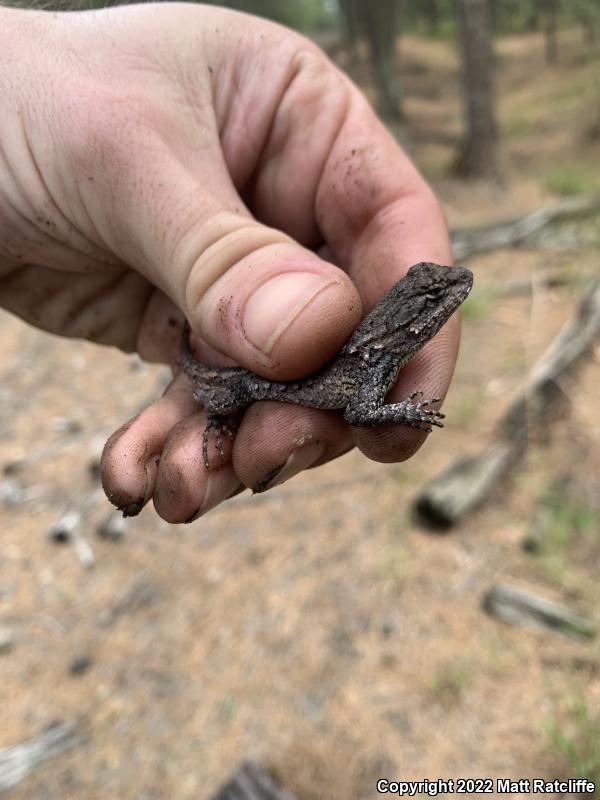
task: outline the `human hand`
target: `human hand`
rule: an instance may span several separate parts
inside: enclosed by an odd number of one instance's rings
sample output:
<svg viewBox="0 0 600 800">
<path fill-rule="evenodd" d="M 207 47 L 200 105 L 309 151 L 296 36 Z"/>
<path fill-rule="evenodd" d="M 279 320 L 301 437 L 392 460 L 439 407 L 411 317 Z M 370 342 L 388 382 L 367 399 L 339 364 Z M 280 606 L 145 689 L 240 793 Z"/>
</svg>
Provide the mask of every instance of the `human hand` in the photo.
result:
<svg viewBox="0 0 600 800">
<path fill-rule="evenodd" d="M 449 263 L 450 249 L 442 214 L 432 193 L 353 84 L 308 40 L 271 22 L 216 7 L 164 3 L 60 14 L 0 8 L 0 44 L 3 54 L 0 91 L 4 111 L 0 127 L 0 303 L 43 329 L 139 351 L 143 358 L 176 363 L 181 320 L 187 316 L 196 334 L 196 354 L 208 363 L 225 363 L 224 356 L 271 379 L 287 380 L 310 373 L 330 358 L 385 291 L 419 260 Z M 355 445 L 376 461 L 398 461 L 410 457 L 423 442 L 424 434 L 409 428 L 351 429 L 332 412 L 274 403 L 256 403 L 246 413 L 225 461 L 205 471 L 201 451 L 205 418 L 192 399 L 189 380 L 179 372 L 163 397 L 110 437 L 103 458 L 103 482 L 110 500 L 127 513 L 136 513 L 151 499 L 162 518 L 177 523 L 210 509 L 243 486 L 258 486 L 278 467 L 277 482 L 334 458 Z M 446 394 L 457 351 L 458 323 L 453 318 L 403 371 L 390 399 L 403 399 L 417 387 L 430 396 Z"/>
</svg>

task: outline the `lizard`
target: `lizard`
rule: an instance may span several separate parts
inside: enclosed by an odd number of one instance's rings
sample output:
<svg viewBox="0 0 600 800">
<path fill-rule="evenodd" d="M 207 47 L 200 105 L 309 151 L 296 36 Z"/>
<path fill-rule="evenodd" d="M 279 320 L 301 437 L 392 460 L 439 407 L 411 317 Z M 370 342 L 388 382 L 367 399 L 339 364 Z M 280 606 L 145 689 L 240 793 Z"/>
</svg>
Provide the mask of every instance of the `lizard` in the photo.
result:
<svg viewBox="0 0 600 800">
<path fill-rule="evenodd" d="M 206 470 L 210 469 L 208 450 L 210 431 L 215 431 L 217 449 L 223 459 L 222 432 L 233 438 L 231 415 L 244 410 L 255 401 L 273 400 L 310 407 L 343 411 L 343 419 L 352 426 L 369 427 L 390 424 L 404 424 L 430 433 L 434 426 L 442 428 L 444 415 L 433 407 L 441 398 L 418 401 L 424 394 L 418 390 L 400 403 L 385 403 L 386 394 L 394 383 L 400 370 L 440 329 L 466 298 L 472 288 L 473 274 L 464 267 L 448 267 L 428 262 L 420 262 L 409 269 L 404 277 L 395 283 L 355 330 L 342 347 L 322 368 L 299 380 L 285 381 L 270 380 L 242 367 L 215 367 L 201 364 L 191 351 L 189 323 L 185 322 L 180 347 L 181 368 L 193 382 L 193 397 L 206 410 L 207 422 L 203 435 L 203 459 Z"/>
</svg>

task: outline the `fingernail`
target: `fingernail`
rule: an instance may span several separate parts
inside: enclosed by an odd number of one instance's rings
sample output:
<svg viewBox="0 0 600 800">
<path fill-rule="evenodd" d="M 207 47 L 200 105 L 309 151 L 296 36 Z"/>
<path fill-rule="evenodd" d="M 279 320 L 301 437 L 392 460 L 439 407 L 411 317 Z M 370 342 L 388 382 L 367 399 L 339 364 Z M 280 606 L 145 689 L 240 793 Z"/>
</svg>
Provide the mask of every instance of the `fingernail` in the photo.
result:
<svg viewBox="0 0 600 800">
<path fill-rule="evenodd" d="M 320 442 L 315 442 L 299 447 L 291 453 L 286 462 L 270 470 L 252 489 L 253 493 L 260 493 L 279 485 L 283 483 L 303 470 L 313 465 L 322 456 L 324 449 L 324 444 Z"/>
<path fill-rule="evenodd" d="M 160 460 L 160 456 L 153 456 L 145 465 L 146 480 L 143 494 L 140 497 L 125 505 L 117 505 L 118 510 L 122 511 L 123 517 L 132 517 L 138 515 L 151 498 L 154 489 L 158 467 Z"/>
<path fill-rule="evenodd" d="M 326 287 L 335 282 L 333 278 L 325 278 L 318 273 L 306 272 L 289 272 L 277 275 L 259 286 L 246 302 L 243 314 L 243 324 L 245 335 L 251 343 L 265 354 L 269 354 L 277 340 L 303 309 Z"/>
</svg>

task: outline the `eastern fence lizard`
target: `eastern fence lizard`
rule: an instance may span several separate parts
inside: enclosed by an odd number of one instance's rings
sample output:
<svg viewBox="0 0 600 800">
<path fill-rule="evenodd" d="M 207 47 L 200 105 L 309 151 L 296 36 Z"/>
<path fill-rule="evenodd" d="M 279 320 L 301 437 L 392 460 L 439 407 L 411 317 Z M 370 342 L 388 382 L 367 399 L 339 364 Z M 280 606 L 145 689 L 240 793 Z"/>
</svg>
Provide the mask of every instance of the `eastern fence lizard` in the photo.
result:
<svg viewBox="0 0 600 800">
<path fill-rule="evenodd" d="M 416 392 L 402 402 L 386 404 L 385 398 L 400 370 L 439 330 L 472 290 L 473 275 L 468 269 L 422 262 L 411 267 L 364 319 L 337 354 L 319 370 L 301 379 L 293 381 L 273 381 L 240 367 L 210 367 L 198 362 L 190 349 L 190 328 L 186 322 L 181 343 L 181 366 L 194 385 L 194 399 L 203 405 L 207 415 L 207 423 L 203 436 L 203 458 L 205 466 L 209 470 L 208 447 L 210 431 L 215 430 L 217 448 L 223 458 L 221 431 L 233 436 L 231 415 L 260 400 L 273 400 L 318 408 L 343 410 L 344 421 L 354 426 L 364 427 L 403 423 L 431 433 L 432 426 L 442 427 L 443 414 L 431 408 L 440 398 L 418 401 L 422 393 Z"/>
</svg>

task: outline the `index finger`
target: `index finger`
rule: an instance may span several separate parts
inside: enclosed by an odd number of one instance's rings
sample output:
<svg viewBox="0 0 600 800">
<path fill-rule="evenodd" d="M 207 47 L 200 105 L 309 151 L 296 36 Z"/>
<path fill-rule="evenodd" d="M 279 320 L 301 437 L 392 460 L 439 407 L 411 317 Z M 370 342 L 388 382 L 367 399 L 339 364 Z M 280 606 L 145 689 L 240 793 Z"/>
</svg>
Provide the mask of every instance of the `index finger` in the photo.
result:
<svg viewBox="0 0 600 800">
<path fill-rule="evenodd" d="M 370 311 L 388 289 L 403 276 L 412 264 L 423 261 L 451 264 L 451 251 L 447 227 L 439 204 L 427 183 L 351 82 L 338 72 L 339 85 L 346 102 L 338 102 L 337 125 L 326 125 L 316 114 L 311 121 L 301 116 L 306 105 L 289 103 L 289 114 L 298 115 L 299 124 L 287 126 L 288 136 L 284 143 L 278 142 L 276 161 L 294 167 L 300 160 L 299 151 L 321 155 L 312 159 L 313 171 L 305 166 L 305 178 L 310 174 L 314 184 L 298 196 L 298 183 L 272 177 L 287 174 L 285 169 L 272 169 L 257 185 L 261 210 L 267 207 L 259 192 L 268 188 L 270 223 L 290 227 L 292 235 L 315 231 L 316 237 L 325 241 L 334 261 L 349 273 L 360 292 L 365 312 Z M 444 396 L 448 388 L 457 355 L 459 326 L 456 315 L 403 371 L 389 398 L 390 403 L 403 400 L 418 389 L 429 397 Z M 423 442 L 424 434 L 406 426 L 352 430 L 355 441 L 368 456 L 376 460 L 397 461 L 409 457 Z M 297 80 L 292 91 L 302 95 L 302 83 Z M 337 105 L 330 100 L 328 111 Z"/>
<path fill-rule="evenodd" d="M 316 211 L 321 229 L 338 262 L 345 266 L 357 285 L 368 311 L 389 287 L 402 277 L 413 263 L 429 261 L 445 264 L 452 264 L 450 241 L 443 213 L 432 191 L 394 139 L 369 109 L 362 97 L 357 96 L 335 143 L 325 168 L 316 198 Z M 388 398 L 387 402 L 399 402 L 419 390 L 428 398 L 445 397 L 452 375 L 458 350 L 459 318 L 455 315 L 402 371 Z M 427 435 L 406 426 L 352 430 L 354 441 L 364 453 L 374 460 L 390 462 L 409 458 L 420 446 Z"/>
<path fill-rule="evenodd" d="M 345 267 L 357 285 L 368 310 L 381 298 L 382 294 L 403 276 L 412 264 L 422 261 L 451 264 L 451 249 L 446 223 L 438 201 L 429 186 L 389 132 L 375 115 L 361 95 L 354 93 L 347 116 L 334 142 L 324 168 L 316 195 L 315 210 L 317 224 L 339 264 Z"/>
</svg>

